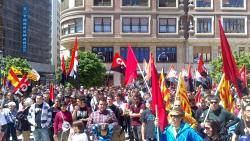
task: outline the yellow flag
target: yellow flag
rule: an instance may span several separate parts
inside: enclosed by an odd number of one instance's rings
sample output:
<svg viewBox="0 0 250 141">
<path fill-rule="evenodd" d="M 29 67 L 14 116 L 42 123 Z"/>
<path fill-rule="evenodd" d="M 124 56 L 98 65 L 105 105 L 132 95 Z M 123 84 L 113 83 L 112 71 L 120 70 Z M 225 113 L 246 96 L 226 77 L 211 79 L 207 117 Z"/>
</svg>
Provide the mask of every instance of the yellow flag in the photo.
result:
<svg viewBox="0 0 250 141">
<path fill-rule="evenodd" d="M 191 108 L 187 94 L 187 92 L 184 80 L 182 76 L 182 73 L 180 73 L 179 76 L 177 89 L 176 96 L 180 97 L 180 102 L 181 100 L 183 110 L 187 113 L 191 115 L 192 115 L 192 111 Z"/>
<path fill-rule="evenodd" d="M 226 109 L 231 112 L 233 112 L 234 108 L 233 109 L 234 103 L 234 102 L 232 94 L 230 88 L 230 83 L 229 81 L 225 79 L 225 74 L 223 73 L 220 84 L 218 86 L 219 96 L 221 100 L 222 104 L 222 106 Z"/>
<path fill-rule="evenodd" d="M 170 99 L 170 92 L 168 88 L 166 86 L 164 73 L 164 69 L 162 68 L 160 76 L 159 81 L 161 92 L 163 99 L 165 102 L 165 108 L 166 110 L 170 110 L 171 106 Z"/>
<path fill-rule="evenodd" d="M 16 75 L 22 75 L 22 72 L 18 69 L 14 67 L 11 67 L 11 68 Z"/>
</svg>

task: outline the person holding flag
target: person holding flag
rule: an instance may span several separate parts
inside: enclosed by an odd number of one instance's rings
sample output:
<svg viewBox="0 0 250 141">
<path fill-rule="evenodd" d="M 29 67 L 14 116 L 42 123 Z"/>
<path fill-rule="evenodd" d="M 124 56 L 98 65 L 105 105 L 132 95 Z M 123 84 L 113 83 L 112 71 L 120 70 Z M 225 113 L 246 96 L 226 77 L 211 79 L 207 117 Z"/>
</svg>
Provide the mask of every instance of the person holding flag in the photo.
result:
<svg viewBox="0 0 250 141">
<path fill-rule="evenodd" d="M 209 109 L 204 111 L 199 119 L 200 123 L 202 123 L 208 119 L 209 120 L 213 120 L 218 121 L 221 126 L 222 132 L 221 130 L 221 134 L 226 135 L 227 135 L 227 129 L 232 126 L 236 124 L 241 120 L 234 115 L 221 106 L 219 106 L 220 100 L 217 96 L 210 96 L 209 100 L 210 102 L 210 107 Z M 204 124 L 201 124 L 201 126 L 204 126 Z M 211 107 L 211 111 L 210 109 Z"/>
</svg>

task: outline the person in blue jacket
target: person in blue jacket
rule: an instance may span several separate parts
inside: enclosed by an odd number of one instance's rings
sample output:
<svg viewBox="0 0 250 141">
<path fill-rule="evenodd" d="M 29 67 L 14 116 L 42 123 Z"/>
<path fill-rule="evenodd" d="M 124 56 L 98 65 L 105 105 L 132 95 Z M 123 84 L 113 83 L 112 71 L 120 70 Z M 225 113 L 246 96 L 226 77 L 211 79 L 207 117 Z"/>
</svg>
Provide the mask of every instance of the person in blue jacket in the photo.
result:
<svg viewBox="0 0 250 141">
<path fill-rule="evenodd" d="M 183 121 L 183 119 L 184 113 L 182 109 L 177 109 L 175 108 L 171 110 L 169 114 L 170 116 L 170 125 L 165 128 L 161 136 L 161 141 L 203 141 L 202 137 L 188 124 Z"/>
</svg>

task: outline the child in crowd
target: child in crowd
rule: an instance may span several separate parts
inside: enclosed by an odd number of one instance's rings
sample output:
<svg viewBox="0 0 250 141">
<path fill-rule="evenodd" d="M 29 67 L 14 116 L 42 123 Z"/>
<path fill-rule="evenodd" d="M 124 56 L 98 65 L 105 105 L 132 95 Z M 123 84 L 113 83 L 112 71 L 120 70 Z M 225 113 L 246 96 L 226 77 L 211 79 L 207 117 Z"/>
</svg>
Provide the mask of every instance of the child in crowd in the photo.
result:
<svg viewBox="0 0 250 141">
<path fill-rule="evenodd" d="M 88 134 L 84 133 L 83 123 L 81 122 L 74 122 L 73 125 L 73 132 L 72 130 L 68 139 L 68 141 L 88 141 L 87 135 Z"/>
</svg>

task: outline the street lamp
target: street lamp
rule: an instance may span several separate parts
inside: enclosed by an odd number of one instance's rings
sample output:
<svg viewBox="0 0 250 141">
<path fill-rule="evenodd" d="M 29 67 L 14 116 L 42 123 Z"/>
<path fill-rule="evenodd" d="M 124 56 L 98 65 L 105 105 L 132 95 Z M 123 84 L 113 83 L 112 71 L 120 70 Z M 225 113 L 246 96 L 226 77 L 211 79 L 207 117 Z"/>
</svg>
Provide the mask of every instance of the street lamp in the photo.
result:
<svg viewBox="0 0 250 141">
<path fill-rule="evenodd" d="M 189 57 L 188 40 L 191 35 L 194 34 L 194 25 L 193 27 L 194 20 L 193 15 L 189 14 L 189 11 L 194 8 L 194 4 L 193 0 L 180 0 L 179 2 L 179 6 L 183 11 L 184 12 L 183 15 L 180 16 L 180 26 L 179 33 L 183 36 L 185 40 L 184 41 L 184 46 L 187 52 L 186 53 L 187 56 L 186 57 L 187 62 L 189 63 L 190 60 Z"/>
</svg>

